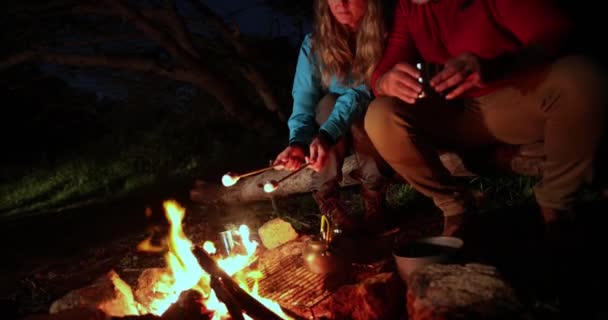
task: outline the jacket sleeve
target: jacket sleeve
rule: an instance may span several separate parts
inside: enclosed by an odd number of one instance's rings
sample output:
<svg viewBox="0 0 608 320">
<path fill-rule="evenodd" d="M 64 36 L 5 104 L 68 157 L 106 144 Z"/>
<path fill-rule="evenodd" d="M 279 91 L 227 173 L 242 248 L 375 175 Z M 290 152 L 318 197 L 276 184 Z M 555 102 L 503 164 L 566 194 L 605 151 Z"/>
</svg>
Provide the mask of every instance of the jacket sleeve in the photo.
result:
<svg viewBox="0 0 608 320">
<path fill-rule="evenodd" d="M 563 41 L 566 37 L 571 35 L 573 22 L 555 2 L 550 0 L 488 0 L 489 6 L 494 17 L 500 25 L 511 32 L 519 41 L 525 45 L 534 44 L 540 44 L 545 49 L 556 54 L 562 47 Z"/>
<path fill-rule="evenodd" d="M 355 118 L 363 112 L 371 100 L 372 96 L 371 91 L 367 85 L 361 85 L 356 87 L 347 89 L 344 93 L 339 96 L 333 109 L 326 122 L 321 125 L 320 130 L 325 131 L 332 138 L 334 142 L 342 136 L 349 130 L 354 118 Z"/>
<path fill-rule="evenodd" d="M 289 143 L 297 142 L 303 144 L 308 145 L 311 141 L 315 132 L 316 125 L 315 118 L 315 108 L 322 95 L 321 81 L 318 70 L 311 52 L 310 34 L 305 37 L 301 46 L 296 68 L 292 90 L 293 104 L 292 114 L 288 120 L 289 133 Z"/>
<path fill-rule="evenodd" d="M 396 6 L 392 29 L 389 35 L 387 44 L 382 58 L 372 76 L 371 83 L 371 88 L 376 96 L 378 95 L 376 88 L 376 81 L 385 73 L 391 69 L 399 62 L 404 62 L 413 63 L 418 53 L 412 38 L 409 32 L 408 24 L 408 9 L 410 0 L 398 0 Z"/>
</svg>

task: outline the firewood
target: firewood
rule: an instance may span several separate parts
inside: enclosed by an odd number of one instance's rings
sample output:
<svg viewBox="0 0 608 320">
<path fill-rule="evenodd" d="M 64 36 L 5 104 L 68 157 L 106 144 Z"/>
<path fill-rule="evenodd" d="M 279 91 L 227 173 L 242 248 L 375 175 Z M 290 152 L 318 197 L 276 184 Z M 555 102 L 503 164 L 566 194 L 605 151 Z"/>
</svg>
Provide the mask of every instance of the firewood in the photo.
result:
<svg viewBox="0 0 608 320">
<path fill-rule="evenodd" d="M 217 277 L 212 276 L 211 281 L 211 288 L 216 292 L 217 298 L 225 304 L 231 316 L 232 320 L 244 320 L 242 313 L 243 310 L 234 297 L 224 288 L 223 284 L 219 281 Z"/>
<path fill-rule="evenodd" d="M 212 277 L 212 285 L 214 281 L 218 282 L 214 285 L 223 289 L 238 302 L 241 308 L 252 318 L 258 320 L 281 320 L 281 318 L 258 301 L 242 289 L 232 279 L 229 275 L 219 268 L 213 259 L 206 253 L 202 247 L 195 246 L 193 252 L 202 268 Z"/>
</svg>

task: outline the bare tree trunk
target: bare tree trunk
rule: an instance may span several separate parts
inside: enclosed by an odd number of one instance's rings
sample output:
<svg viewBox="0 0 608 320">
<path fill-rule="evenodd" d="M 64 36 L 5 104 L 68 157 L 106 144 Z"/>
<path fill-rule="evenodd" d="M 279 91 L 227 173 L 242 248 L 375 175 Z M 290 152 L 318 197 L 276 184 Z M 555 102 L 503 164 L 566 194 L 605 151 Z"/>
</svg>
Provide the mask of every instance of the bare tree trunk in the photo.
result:
<svg viewBox="0 0 608 320">
<path fill-rule="evenodd" d="M 497 148 L 464 156 L 451 152 L 440 152 L 440 159 L 445 167 L 453 176 L 466 177 L 471 177 L 491 171 L 496 174 L 515 174 L 529 176 L 540 176 L 542 172 L 542 164 L 544 155 L 541 144 L 520 146 L 501 146 Z M 190 197 L 194 202 L 203 203 L 238 204 L 266 200 L 272 196 L 278 198 L 296 194 L 301 194 L 311 192 L 310 187 L 313 174 L 312 170 L 305 169 L 281 183 L 278 189 L 272 193 L 265 193 L 262 187 L 265 183 L 272 180 L 279 180 L 289 173 L 284 171 L 268 171 L 258 175 L 240 180 L 237 184 L 231 187 L 224 187 L 215 182 L 211 184 L 198 181 L 190 193 Z M 343 187 L 355 185 L 359 183 L 354 177 L 357 167 L 355 156 L 349 156 L 345 160 L 342 170 L 343 178 L 340 184 Z M 404 182 L 401 178 L 395 177 L 395 182 Z"/>
<path fill-rule="evenodd" d="M 105 0 L 106 5 L 82 5 L 74 8 L 71 12 L 121 17 L 131 24 L 148 38 L 155 42 L 168 52 L 175 61 L 175 65 L 169 66 L 147 58 L 126 55 L 122 56 L 101 54 L 93 55 L 83 55 L 52 52 L 45 50 L 31 50 L 14 54 L 0 61 L 0 70 L 29 61 L 35 61 L 85 67 L 104 67 L 144 72 L 150 72 L 177 80 L 191 83 L 214 97 L 223 107 L 227 113 L 235 117 L 246 127 L 256 129 L 266 135 L 275 134 L 277 121 L 271 119 L 271 114 L 255 110 L 240 92 L 236 92 L 233 84 L 226 77 L 215 75 L 202 60 L 203 55 L 196 50 L 191 35 L 182 19 L 177 13 L 174 0 L 166 10 L 153 9 L 137 10 L 121 0 Z M 278 114 L 280 120 L 286 120 L 280 110 L 279 105 L 264 78 L 251 63 L 245 62 L 240 68 L 244 76 L 256 89 L 269 109 Z M 229 31 L 226 25 L 207 8 L 203 13 L 209 19 L 213 20 L 213 24 L 221 27 L 225 37 L 229 36 Z M 237 49 L 236 53 L 245 55 L 247 51 L 237 35 L 230 35 L 229 42 Z M 205 5 L 201 4 L 196 6 L 205 9 Z"/>
<path fill-rule="evenodd" d="M 195 187 L 190 193 L 191 199 L 196 202 L 203 203 L 209 203 L 214 202 L 228 204 L 245 203 L 266 200 L 272 197 L 285 197 L 290 195 L 310 192 L 310 186 L 314 172 L 312 169 L 304 169 L 288 179 L 283 181 L 277 189 L 271 193 L 264 192 L 263 185 L 267 182 L 273 180 L 279 180 L 291 172 L 280 170 L 271 170 L 258 175 L 239 180 L 236 185 L 229 187 L 220 186 L 217 183 L 209 184 L 198 180 Z M 356 168 L 356 162 L 355 157 L 351 156 L 346 159 L 342 169 L 343 173 L 343 179 L 340 184 L 342 186 L 352 186 L 359 182 L 351 177 Z"/>
<path fill-rule="evenodd" d="M 230 27 L 201 1 L 193 0 L 188 1 L 206 18 L 208 23 L 215 27 L 226 41 L 230 43 L 242 59 L 240 68 L 243 76 L 253 85 L 264 102 L 265 106 L 272 112 L 276 113 L 281 121 L 285 122 L 287 118 L 273 92 L 270 86 L 257 68 L 252 60 L 251 50 L 248 47 L 242 40 L 236 27 Z"/>
</svg>

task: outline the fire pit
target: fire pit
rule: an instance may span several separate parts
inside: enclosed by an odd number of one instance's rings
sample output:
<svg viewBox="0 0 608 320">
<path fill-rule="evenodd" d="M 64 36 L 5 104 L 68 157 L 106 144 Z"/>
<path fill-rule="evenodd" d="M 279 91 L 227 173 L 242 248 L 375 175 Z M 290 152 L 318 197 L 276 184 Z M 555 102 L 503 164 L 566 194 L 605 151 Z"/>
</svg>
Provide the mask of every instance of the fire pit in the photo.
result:
<svg viewBox="0 0 608 320">
<path fill-rule="evenodd" d="M 83 308 L 98 311 L 115 318 L 126 317 L 130 319 L 227 319 L 315 319 L 321 314 L 327 316 L 335 313 L 332 309 L 356 298 L 359 304 L 368 299 L 376 299 L 373 295 L 361 294 L 366 286 L 397 287 L 400 281 L 395 282 L 388 275 L 378 278 L 381 283 L 370 281 L 360 287 L 357 282 L 370 277 L 362 275 L 370 270 L 368 266 L 352 267 L 353 279 L 357 278 L 356 282 L 342 282 L 337 286 L 328 286 L 328 275 L 311 272 L 303 259 L 303 253 L 311 236 L 301 235 L 272 249 L 265 249 L 249 238 L 249 229 L 243 225 L 233 232 L 237 232 L 235 250 L 228 255 L 218 252 L 212 242 L 208 241 L 200 245 L 195 245 L 186 237 L 182 227 L 185 210 L 174 201 L 168 201 L 163 204 L 171 227 L 166 240 L 165 255 L 166 267 L 142 269 L 136 281 L 123 281 L 119 272 L 111 271 L 89 286 L 74 290 L 53 303 L 49 313 L 57 316 Z M 139 248 L 157 252 L 161 249 L 144 240 Z M 386 308 L 376 306 L 375 310 L 381 310 Z M 184 313 L 195 314 L 184 317 Z M 63 319 L 50 317 L 45 319 Z"/>
</svg>

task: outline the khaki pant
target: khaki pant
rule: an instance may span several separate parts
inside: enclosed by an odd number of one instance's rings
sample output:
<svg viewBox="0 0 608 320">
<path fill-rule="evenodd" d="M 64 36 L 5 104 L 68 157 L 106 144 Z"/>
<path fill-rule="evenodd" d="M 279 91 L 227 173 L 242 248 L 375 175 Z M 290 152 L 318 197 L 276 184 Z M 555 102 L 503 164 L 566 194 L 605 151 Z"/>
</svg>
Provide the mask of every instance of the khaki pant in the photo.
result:
<svg viewBox="0 0 608 320">
<path fill-rule="evenodd" d="M 552 209 L 567 210 L 571 208 L 577 191 L 592 174 L 594 157 L 604 128 L 607 90 L 606 82 L 598 67 L 582 57 L 571 56 L 558 60 L 549 67 L 523 79 L 515 86 L 502 88 L 482 97 L 451 102 L 438 98 L 421 99 L 414 105 L 407 105 L 394 98 L 380 97 L 371 103 L 365 119 L 365 128 L 377 150 L 392 168 L 420 192 L 432 198 L 446 216 L 464 212 L 468 206 L 465 187 L 454 180 L 442 165 L 436 152 L 437 148 L 447 148 L 464 149 L 501 143 L 517 145 L 544 141 L 546 156 L 542 180 L 534 188 L 536 200 L 540 206 Z"/>
<path fill-rule="evenodd" d="M 311 189 L 316 192 L 323 198 L 333 196 L 338 190 L 339 184 L 342 179 L 342 167 L 346 156 L 350 153 L 354 153 L 357 161 L 357 178 L 361 183 L 364 188 L 375 191 L 381 189 L 386 182 L 386 179 L 382 173 L 380 164 L 383 160 L 378 154 L 363 128 L 363 115 L 355 120 L 350 128 L 350 132 L 339 139 L 330 151 L 327 165 L 312 176 Z M 332 94 L 328 94 L 319 102 L 316 111 L 316 121 L 319 126 L 327 120 L 333 109 L 338 97 Z"/>
</svg>

